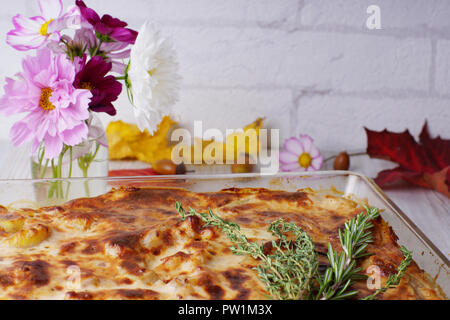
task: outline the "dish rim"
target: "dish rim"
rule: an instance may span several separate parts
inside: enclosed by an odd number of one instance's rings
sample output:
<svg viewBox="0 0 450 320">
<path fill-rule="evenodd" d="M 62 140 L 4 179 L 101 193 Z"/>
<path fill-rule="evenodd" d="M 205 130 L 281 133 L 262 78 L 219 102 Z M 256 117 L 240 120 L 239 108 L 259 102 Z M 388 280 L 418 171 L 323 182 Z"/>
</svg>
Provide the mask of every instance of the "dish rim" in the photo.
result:
<svg viewBox="0 0 450 320">
<path fill-rule="evenodd" d="M 55 178 L 33 179 L 0 179 L 0 184 L 5 183 L 47 183 L 59 181 L 66 182 L 77 182 L 79 183 L 89 181 L 120 182 L 127 182 L 135 180 L 144 181 L 190 180 L 221 180 L 226 179 L 230 180 L 248 178 L 305 178 L 335 176 L 354 176 L 364 181 L 370 188 L 372 192 L 386 204 L 402 221 L 426 246 L 444 262 L 447 268 L 450 268 L 450 261 L 445 255 L 420 229 L 386 194 L 372 179 L 363 174 L 352 171 L 334 170 L 330 171 L 287 172 L 279 172 L 275 174 L 250 173 L 228 174 L 196 174 L 174 175 L 131 176 L 116 176 L 69 178 Z"/>
</svg>

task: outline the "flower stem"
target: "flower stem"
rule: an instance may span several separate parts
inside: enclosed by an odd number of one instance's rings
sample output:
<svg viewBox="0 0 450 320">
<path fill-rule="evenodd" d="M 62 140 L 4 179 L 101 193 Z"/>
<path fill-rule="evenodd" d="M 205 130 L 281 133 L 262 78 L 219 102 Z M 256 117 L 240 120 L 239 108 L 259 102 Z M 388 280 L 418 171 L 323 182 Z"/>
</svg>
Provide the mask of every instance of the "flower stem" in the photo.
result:
<svg viewBox="0 0 450 320">
<path fill-rule="evenodd" d="M 41 144 L 41 148 L 42 152 L 41 150 L 40 154 L 38 150 L 38 159 L 39 163 L 38 168 L 38 173 L 40 173 L 42 168 L 42 164 L 45 152 L 44 146 L 43 148 Z"/>
<path fill-rule="evenodd" d="M 40 176 L 41 179 L 44 178 L 46 172 L 49 164 L 49 161 L 51 160 L 47 159 L 44 167 L 42 172 Z M 40 171 L 41 170 L 37 171 L 40 172 Z"/>
<path fill-rule="evenodd" d="M 55 159 L 52 159 L 51 162 L 52 171 L 53 175 L 52 175 L 54 179 L 61 179 L 62 177 L 62 169 L 64 154 L 71 148 L 67 146 L 64 146 L 61 152 L 58 157 L 57 164 L 55 164 Z M 51 198 L 54 196 L 57 198 L 63 198 L 64 196 L 62 181 L 52 181 L 50 187 L 48 197 Z M 41 177 L 43 177 L 45 173 L 45 169 L 47 168 L 49 160 L 47 160 L 44 170 L 44 171 L 41 175 Z"/>
<path fill-rule="evenodd" d="M 69 171 L 68 178 L 71 178 L 72 174 L 73 162 L 73 147 L 69 147 L 70 155 Z M 69 180 L 67 183 L 66 193 L 65 198 L 67 198 L 69 193 L 70 185 L 71 184 Z"/>
<path fill-rule="evenodd" d="M 56 187 L 55 183 L 57 182 L 51 182 L 48 196 L 50 198 L 52 198 L 55 192 Z M 51 165 L 52 169 L 53 177 L 56 177 L 57 173 L 57 172 L 53 158 L 51 161 Z"/>
<path fill-rule="evenodd" d="M 58 165 L 57 170 L 58 168 L 57 174 L 57 178 L 62 178 L 62 164 L 64 153 L 64 149 L 60 154 L 58 160 Z"/>
<path fill-rule="evenodd" d="M 90 197 L 90 193 L 89 182 L 87 181 L 85 181 L 84 184 L 86 197 Z"/>
<path fill-rule="evenodd" d="M 73 160 L 73 148 L 71 147 L 69 148 L 70 152 L 70 160 L 69 169 L 69 173 L 68 177 L 71 178 L 72 174 Z"/>
<path fill-rule="evenodd" d="M 83 177 L 86 178 L 88 177 L 88 170 L 90 166 L 95 159 L 100 149 L 101 145 L 97 142 L 96 143 L 96 148 L 94 152 L 95 153 L 90 153 L 86 154 L 78 159 L 78 164 L 83 173 Z M 85 190 L 86 196 L 90 197 L 90 193 L 88 181 L 85 181 Z"/>
<path fill-rule="evenodd" d="M 97 54 L 100 50 L 101 45 L 103 44 L 103 40 L 100 39 L 98 46 L 96 46 L 96 47 L 92 54 L 91 53 L 91 57 L 93 57 L 97 55 Z"/>
<path fill-rule="evenodd" d="M 57 173 L 57 177 L 58 179 L 62 178 L 62 166 L 64 154 L 66 153 L 67 149 L 67 147 L 64 147 L 59 156 L 58 160 Z M 62 198 L 63 196 L 62 181 L 57 181 L 57 196 L 58 198 Z"/>
</svg>

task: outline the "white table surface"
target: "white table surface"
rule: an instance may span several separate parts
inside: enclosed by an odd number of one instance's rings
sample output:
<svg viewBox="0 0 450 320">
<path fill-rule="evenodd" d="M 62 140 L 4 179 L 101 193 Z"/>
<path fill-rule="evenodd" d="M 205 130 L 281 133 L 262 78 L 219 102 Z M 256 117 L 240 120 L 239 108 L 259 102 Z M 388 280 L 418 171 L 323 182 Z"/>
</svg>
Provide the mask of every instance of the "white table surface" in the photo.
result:
<svg viewBox="0 0 450 320">
<path fill-rule="evenodd" d="M 439 193 L 432 190 L 405 186 L 401 188 L 385 190 L 385 192 L 396 205 L 411 219 L 445 256 L 450 259 L 450 199 Z M 15 148 L 7 140 L 0 140 L 0 179 L 26 179 L 31 177 L 30 170 L 29 154 L 27 148 Z M 362 173 L 370 177 L 374 177 L 380 171 L 386 169 L 392 168 L 396 165 L 386 161 L 369 159 L 367 156 L 353 157 L 350 170 Z M 125 162 L 110 162 L 110 169 L 122 169 L 131 166 Z M 133 162 L 133 167 L 143 168 L 149 166 L 146 164 Z M 333 164 L 327 163 L 323 169 L 330 169 Z"/>
</svg>

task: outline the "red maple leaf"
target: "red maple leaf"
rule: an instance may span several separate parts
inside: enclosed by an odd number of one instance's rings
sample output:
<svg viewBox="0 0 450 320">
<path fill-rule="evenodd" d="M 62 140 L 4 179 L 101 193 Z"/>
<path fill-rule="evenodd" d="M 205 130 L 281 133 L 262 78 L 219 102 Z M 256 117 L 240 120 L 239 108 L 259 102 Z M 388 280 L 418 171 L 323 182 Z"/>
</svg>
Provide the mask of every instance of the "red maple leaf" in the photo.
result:
<svg viewBox="0 0 450 320">
<path fill-rule="evenodd" d="M 401 133 L 390 132 L 386 130 L 379 132 L 369 130 L 365 128 L 368 140 L 367 153 L 370 157 L 385 159 L 395 162 L 400 165 L 393 169 L 381 171 L 375 179 L 376 183 L 382 187 L 401 180 L 406 181 L 415 185 L 422 187 L 434 189 L 450 197 L 450 140 L 439 138 L 441 137 L 430 138 L 426 121 L 419 136 L 419 142 L 417 142 L 408 130 Z"/>
</svg>

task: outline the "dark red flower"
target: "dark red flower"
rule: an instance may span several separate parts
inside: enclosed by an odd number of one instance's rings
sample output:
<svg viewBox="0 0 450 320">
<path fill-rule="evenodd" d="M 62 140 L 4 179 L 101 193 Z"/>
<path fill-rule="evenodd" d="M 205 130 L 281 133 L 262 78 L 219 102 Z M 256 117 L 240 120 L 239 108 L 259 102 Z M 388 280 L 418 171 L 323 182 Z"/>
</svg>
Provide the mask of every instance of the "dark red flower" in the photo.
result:
<svg viewBox="0 0 450 320">
<path fill-rule="evenodd" d="M 116 101 L 122 90 L 122 84 L 116 80 L 114 76 L 106 76 L 112 67 L 111 62 L 106 62 L 102 57 L 98 56 L 92 57 L 86 65 L 86 54 L 79 62 L 78 72 L 75 78 L 74 85 L 75 88 L 90 90 L 93 96 L 89 105 L 90 110 L 97 112 L 104 112 L 112 116 L 116 115 L 116 110 L 111 102 Z"/>
<path fill-rule="evenodd" d="M 126 28 L 128 24 L 118 19 L 106 14 L 101 17 L 92 9 L 87 7 L 85 3 L 81 0 L 77 0 L 75 4 L 79 7 L 82 17 L 90 24 L 91 24 L 96 32 L 102 35 L 104 35 L 114 40 L 130 44 L 134 44 L 137 36 L 138 32 L 128 28 Z"/>
</svg>

